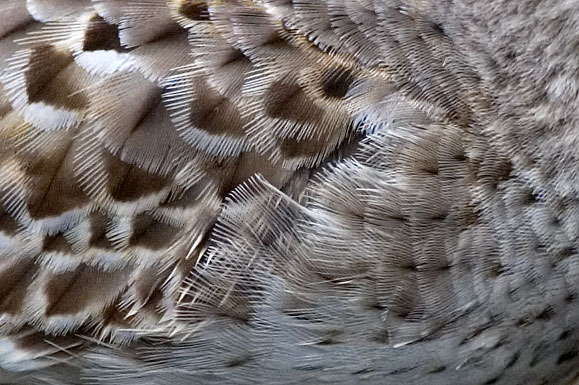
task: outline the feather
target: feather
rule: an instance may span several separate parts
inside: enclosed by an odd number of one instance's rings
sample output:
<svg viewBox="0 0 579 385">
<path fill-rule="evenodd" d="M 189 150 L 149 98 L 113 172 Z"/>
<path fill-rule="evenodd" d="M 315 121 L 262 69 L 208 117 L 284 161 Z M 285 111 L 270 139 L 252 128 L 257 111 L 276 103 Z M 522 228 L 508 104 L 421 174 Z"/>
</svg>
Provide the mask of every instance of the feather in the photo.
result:
<svg viewBox="0 0 579 385">
<path fill-rule="evenodd" d="M 4 0 L 0 6 L 0 383 L 47 385 L 232 384 L 568 384 L 578 375 L 579 265 L 578 102 L 576 32 L 577 9 L 572 2 L 533 0 L 448 1 L 354 0 Z"/>
<path fill-rule="evenodd" d="M 26 7 L 33 18 L 39 21 L 45 22 L 60 19 L 73 19 L 77 14 L 81 12 L 89 6 L 90 2 L 86 0 L 50 0 L 46 1 L 38 0 L 26 0 Z"/>
<path fill-rule="evenodd" d="M 6 0 L 0 8 L 0 17 L 2 21 L 0 24 L 0 37 L 4 37 L 10 33 L 23 27 L 32 22 L 33 20 L 28 11 L 25 3 L 18 0 Z"/>
</svg>

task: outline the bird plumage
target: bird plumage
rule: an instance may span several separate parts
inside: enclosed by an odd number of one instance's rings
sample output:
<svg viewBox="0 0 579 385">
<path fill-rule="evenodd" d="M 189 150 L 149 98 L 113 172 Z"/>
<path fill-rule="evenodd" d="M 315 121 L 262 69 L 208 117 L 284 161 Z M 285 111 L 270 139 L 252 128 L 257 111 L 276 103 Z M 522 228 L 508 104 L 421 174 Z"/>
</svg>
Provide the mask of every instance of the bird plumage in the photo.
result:
<svg viewBox="0 0 579 385">
<path fill-rule="evenodd" d="M 569 1 L 373 0 L 4 0 L 0 5 L 0 383 L 65 384 L 355 384 L 565 384 L 573 380 L 579 369 L 578 240 L 579 218 L 577 81 L 579 14 Z"/>
</svg>

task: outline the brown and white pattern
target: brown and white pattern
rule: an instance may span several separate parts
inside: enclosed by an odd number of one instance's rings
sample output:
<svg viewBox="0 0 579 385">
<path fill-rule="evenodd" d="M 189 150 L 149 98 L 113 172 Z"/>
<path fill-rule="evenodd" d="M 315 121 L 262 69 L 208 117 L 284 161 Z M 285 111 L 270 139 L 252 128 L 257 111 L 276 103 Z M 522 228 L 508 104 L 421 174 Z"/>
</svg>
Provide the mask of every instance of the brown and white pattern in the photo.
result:
<svg viewBox="0 0 579 385">
<path fill-rule="evenodd" d="M 579 12 L 571 1 L 447 0 L 3 0 L 0 4 L 0 384 L 519 384 L 566 384 L 579 373 L 579 83 L 577 79 Z"/>
</svg>

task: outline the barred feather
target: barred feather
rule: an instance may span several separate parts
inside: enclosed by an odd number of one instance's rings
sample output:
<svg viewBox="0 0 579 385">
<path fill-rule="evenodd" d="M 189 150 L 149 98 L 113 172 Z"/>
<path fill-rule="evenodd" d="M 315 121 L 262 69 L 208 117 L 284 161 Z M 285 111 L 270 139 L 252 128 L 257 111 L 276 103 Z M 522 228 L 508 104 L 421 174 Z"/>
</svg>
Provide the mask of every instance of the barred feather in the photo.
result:
<svg viewBox="0 0 579 385">
<path fill-rule="evenodd" d="M 444 1 L 367 0 L 5 0 L 0 5 L 0 384 L 363 384 L 569 384 L 579 373 L 579 246 L 578 97 L 577 10 L 572 2 L 533 0 Z"/>
</svg>

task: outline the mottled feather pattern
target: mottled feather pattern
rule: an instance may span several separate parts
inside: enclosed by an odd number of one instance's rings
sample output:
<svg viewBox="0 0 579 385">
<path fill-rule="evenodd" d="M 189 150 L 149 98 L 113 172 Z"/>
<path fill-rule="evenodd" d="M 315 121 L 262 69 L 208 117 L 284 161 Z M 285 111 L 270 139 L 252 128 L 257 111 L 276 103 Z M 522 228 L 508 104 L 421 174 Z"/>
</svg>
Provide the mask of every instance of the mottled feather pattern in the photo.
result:
<svg viewBox="0 0 579 385">
<path fill-rule="evenodd" d="M 579 371 L 579 184 L 577 48 L 579 14 L 573 1 L 509 0 L 3 0 L 0 4 L 0 384 L 124 385 L 207 384 L 571 384 Z"/>
</svg>

